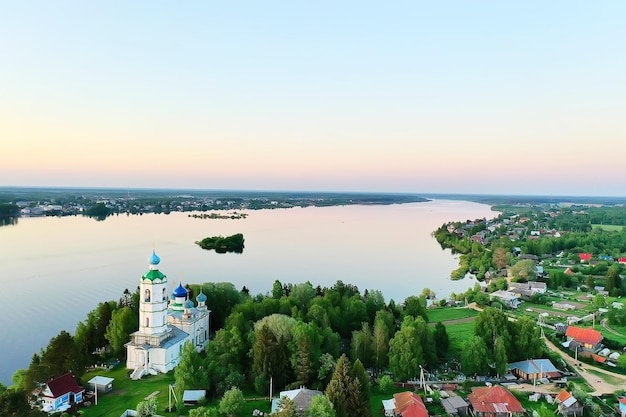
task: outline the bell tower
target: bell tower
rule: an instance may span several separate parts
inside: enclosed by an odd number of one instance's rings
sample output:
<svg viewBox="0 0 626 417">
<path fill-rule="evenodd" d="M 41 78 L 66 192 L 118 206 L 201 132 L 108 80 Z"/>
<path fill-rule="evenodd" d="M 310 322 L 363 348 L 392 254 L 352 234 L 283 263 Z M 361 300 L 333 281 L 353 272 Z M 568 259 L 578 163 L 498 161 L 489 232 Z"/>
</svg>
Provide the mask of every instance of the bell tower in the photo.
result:
<svg viewBox="0 0 626 417">
<path fill-rule="evenodd" d="M 168 303 L 167 290 L 167 276 L 159 271 L 158 266 L 160 259 L 154 251 L 148 260 L 149 264 L 149 270 L 142 276 L 140 285 L 139 322 L 139 333 L 145 335 L 158 335 L 164 333 L 167 329 L 167 307 Z"/>
</svg>

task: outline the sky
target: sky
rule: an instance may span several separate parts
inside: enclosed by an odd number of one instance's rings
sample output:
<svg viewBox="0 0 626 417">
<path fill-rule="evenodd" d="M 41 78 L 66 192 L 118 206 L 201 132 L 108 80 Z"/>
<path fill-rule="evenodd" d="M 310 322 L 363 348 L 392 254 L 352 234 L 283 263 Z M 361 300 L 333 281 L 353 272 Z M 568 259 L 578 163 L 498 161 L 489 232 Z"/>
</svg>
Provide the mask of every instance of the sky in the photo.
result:
<svg viewBox="0 0 626 417">
<path fill-rule="evenodd" d="M 395 1 L 391 2 L 349 1 L 37 1 L 20 2 L 0 0 L 0 186 L 33 186 L 330 191 L 609 196 L 626 196 L 624 147 L 626 132 L 626 1 Z"/>
</svg>

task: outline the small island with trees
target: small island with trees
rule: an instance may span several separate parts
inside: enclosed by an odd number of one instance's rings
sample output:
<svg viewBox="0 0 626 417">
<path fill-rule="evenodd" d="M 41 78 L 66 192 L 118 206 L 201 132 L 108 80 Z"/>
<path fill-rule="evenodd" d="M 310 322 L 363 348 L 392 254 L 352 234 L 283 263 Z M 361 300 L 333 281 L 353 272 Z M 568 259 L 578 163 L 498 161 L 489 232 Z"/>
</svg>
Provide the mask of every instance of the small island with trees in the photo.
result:
<svg viewBox="0 0 626 417">
<path fill-rule="evenodd" d="M 242 253 L 244 248 L 244 239 L 243 234 L 239 233 L 227 237 L 219 236 L 207 237 L 194 243 L 198 244 L 202 249 L 213 250 L 218 253 L 224 253 L 229 252 Z"/>
</svg>

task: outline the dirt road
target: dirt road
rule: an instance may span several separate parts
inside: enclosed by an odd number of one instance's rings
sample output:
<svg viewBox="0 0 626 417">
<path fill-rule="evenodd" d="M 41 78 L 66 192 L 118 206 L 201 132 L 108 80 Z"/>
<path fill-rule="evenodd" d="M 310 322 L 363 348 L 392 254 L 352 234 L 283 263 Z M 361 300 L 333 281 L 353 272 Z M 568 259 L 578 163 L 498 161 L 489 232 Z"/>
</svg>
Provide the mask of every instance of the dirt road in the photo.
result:
<svg viewBox="0 0 626 417">
<path fill-rule="evenodd" d="M 548 348 L 557 353 L 573 368 L 580 374 L 580 376 L 595 390 L 589 395 L 598 396 L 605 394 L 610 394 L 620 390 L 626 390 L 626 376 L 608 371 L 598 367 L 581 362 L 576 362 L 574 358 L 562 351 L 549 340 L 544 337 L 544 342 Z M 605 375 L 601 377 L 589 371 Z"/>
</svg>

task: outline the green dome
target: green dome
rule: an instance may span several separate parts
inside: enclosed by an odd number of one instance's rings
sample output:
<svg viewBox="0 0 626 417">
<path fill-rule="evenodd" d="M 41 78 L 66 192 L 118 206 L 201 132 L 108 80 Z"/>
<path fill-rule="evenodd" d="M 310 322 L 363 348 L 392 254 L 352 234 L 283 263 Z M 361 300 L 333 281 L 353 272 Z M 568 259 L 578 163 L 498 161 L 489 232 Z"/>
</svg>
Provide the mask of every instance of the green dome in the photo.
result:
<svg viewBox="0 0 626 417">
<path fill-rule="evenodd" d="M 141 279 L 146 279 L 146 278 L 152 281 L 159 279 L 164 280 L 166 277 L 166 275 L 155 269 L 156 270 L 150 270 L 143 275 Z"/>
</svg>

